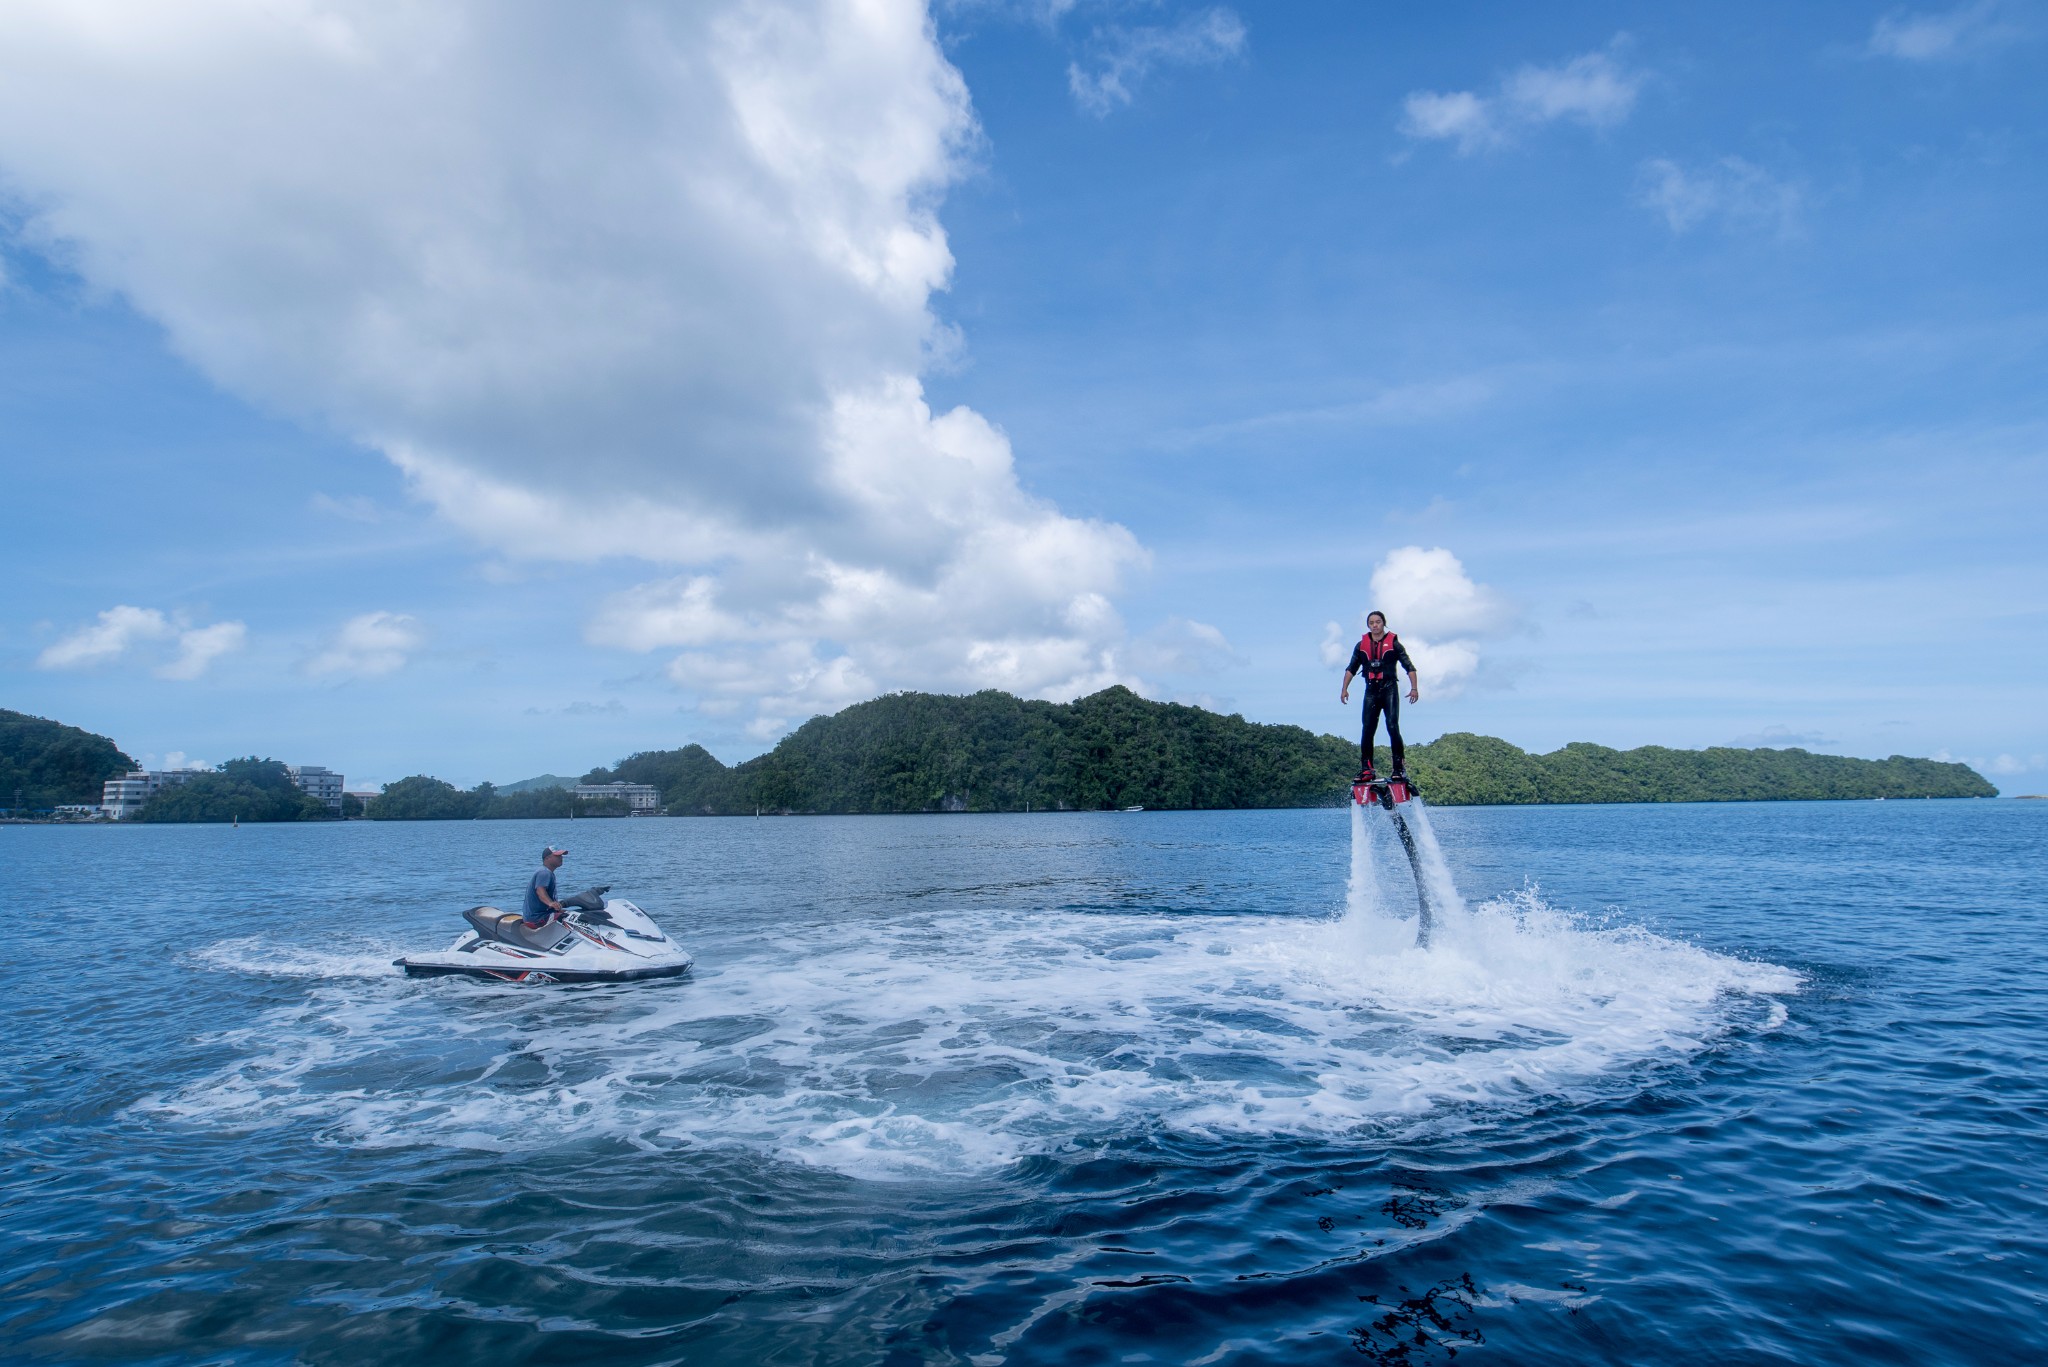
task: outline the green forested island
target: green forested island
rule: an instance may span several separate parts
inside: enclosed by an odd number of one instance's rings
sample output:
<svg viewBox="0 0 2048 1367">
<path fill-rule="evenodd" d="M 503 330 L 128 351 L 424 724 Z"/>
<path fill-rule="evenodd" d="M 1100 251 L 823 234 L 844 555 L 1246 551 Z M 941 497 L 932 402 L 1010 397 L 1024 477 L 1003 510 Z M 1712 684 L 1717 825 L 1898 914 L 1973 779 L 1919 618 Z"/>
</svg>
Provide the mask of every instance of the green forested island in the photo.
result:
<svg viewBox="0 0 2048 1367">
<path fill-rule="evenodd" d="M 639 753 L 585 775 L 583 782 L 651 783 L 673 815 L 1077 810 L 1266 808 L 1333 805 L 1343 802 L 1357 763 L 1356 742 L 1291 726 L 1258 724 L 1181 704 L 1150 702 L 1120 686 L 1065 704 L 1026 700 L 993 690 L 967 696 L 897 693 L 806 722 L 765 755 L 728 767 L 699 745 Z M 1990 797 L 1997 791 L 1966 765 L 1896 756 L 1880 761 L 1817 755 L 1796 749 L 1616 750 L 1584 743 L 1532 755 L 1504 741 L 1463 732 L 1409 747 L 1408 770 L 1425 796 L 1436 805 L 1677 802 L 1729 800 Z M 102 779 L 135 767 L 108 739 L 51 721 L 0 710 L 0 784 L 23 791 L 23 807 L 96 802 Z M 419 774 L 389 785 L 361 814 L 397 820 L 623 815 L 617 800 L 574 798 L 560 776 L 468 790 Z M 139 815 L 147 821 L 314 820 L 333 815 L 292 786 L 282 764 L 250 757 L 163 791 Z"/>
<path fill-rule="evenodd" d="M 1357 766 L 1356 742 L 1284 725 L 1262 725 L 1180 704 L 1150 702 L 1118 686 L 1068 704 L 1027 701 L 994 690 L 963 697 L 912 693 L 892 695 L 809 721 L 761 757 L 728 767 L 699 746 L 637 754 L 587 776 L 587 781 L 653 783 L 672 814 L 741 814 L 755 811 L 861 813 L 952 811 L 1257 808 L 1334 805 L 1344 801 Z M 1458 732 L 1408 749 L 1408 770 L 1428 800 L 1439 805 L 1996 796 L 1996 789 L 1965 765 L 1896 756 L 1880 761 L 1816 755 L 1800 750 L 1714 748 L 1698 751 L 1646 747 L 1624 752 L 1584 743 L 1536 756 L 1497 739 Z"/>
<path fill-rule="evenodd" d="M 136 764 L 109 739 L 62 723 L 0 708 L 0 808 L 39 811 L 69 804 L 98 804 L 105 779 L 134 769 Z"/>
</svg>

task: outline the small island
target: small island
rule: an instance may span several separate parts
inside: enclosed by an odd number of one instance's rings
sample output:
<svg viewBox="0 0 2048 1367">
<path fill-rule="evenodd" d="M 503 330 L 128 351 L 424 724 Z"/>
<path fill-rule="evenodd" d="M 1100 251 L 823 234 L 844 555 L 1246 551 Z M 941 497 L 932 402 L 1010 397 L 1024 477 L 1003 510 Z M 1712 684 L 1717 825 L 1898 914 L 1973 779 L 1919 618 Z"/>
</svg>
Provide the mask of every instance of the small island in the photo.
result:
<svg viewBox="0 0 2048 1367">
<path fill-rule="evenodd" d="M 650 784 L 668 815 L 840 814 L 1233 809 L 1332 806 L 1344 802 L 1357 762 L 1356 742 L 1294 726 L 1261 724 L 1183 704 L 1151 702 L 1120 686 L 1065 704 L 1022 699 L 993 689 L 966 696 L 898 692 L 810 720 L 758 757 L 728 767 L 700 745 L 639 752 L 574 781 L 557 776 L 465 790 L 425 774 L 402 779 L 359 808 L 351 797 L 338 812 L 298 791 L 283 763 L 252 757 L 233 760 L 154 796 L 135 818 L 153 822 L 323 820 L 343 816 L 411 820 L 627 815 L 627 804 L 587 793 L 589 785 Z M 1990 797 L 1997 789 L 1964 764 L 1898 756 L 1876 761 L 1777 749 L 1643 747 L 1625 752 L 1583 742 L 1535 755 L 1494 737 L 1454 732 L 1409 748 L 1408 769 L 1429 801 L 1438 806 Z M 20 812 L 89 811 L 104 781 L 135 767 L 111 740 L 58 722 L 0 710 L 0 789 Z"/>
</svg>

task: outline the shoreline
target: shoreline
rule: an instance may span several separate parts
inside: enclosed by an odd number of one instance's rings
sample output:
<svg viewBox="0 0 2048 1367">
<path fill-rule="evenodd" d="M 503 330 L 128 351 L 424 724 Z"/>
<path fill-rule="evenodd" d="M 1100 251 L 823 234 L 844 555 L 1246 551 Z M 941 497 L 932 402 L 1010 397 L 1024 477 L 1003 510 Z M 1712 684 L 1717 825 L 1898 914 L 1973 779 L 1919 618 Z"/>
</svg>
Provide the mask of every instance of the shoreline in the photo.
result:
<svg viewBox="0 0 2048 1367">
<path fill-rule="evenodd" d="M 946 817 L 969 816 L 1130 816 L 1192 812 L 1306 811 L 1340 809 L 1347 804 L 1340 802 L 1273 806 L 1210 807 L 1149 807 L 1139 813 L 1120 809 L 1010 809 L 883 811 L 762 810 L 756 813 L 656 813 L 637 816 L 584 816 L 575 820 L 635 822 L 657 819 L 694 820 L 735 820 L 798 817 Z M 1572 801 L 1430 804 L 1434 810 L 1588 807 L 1667 807 L 1733 805 L 1751 806 L 1775 803 L 1823 803 L 1840 805 L 1884 801 L 1909 802 L 2048 801 L 2048 794 L 1997 795 L 1990 797 L 1952 795 L 1907 797 L 1847 798 L 1818 797 L 1674 799 L 1627 802 L 1605 801 Z M 247 823 L 114 821 L 109 819 L 49 819 L 0 817 L 0 826 L 139 827 L 175 826 L 322 827 L 369 825 L 461 824 L 530 821 L 567 822 L 569 818 L 540 817 L 378 818 L 357 817 L 312 821 L 252 821 Z"/>
</svg>

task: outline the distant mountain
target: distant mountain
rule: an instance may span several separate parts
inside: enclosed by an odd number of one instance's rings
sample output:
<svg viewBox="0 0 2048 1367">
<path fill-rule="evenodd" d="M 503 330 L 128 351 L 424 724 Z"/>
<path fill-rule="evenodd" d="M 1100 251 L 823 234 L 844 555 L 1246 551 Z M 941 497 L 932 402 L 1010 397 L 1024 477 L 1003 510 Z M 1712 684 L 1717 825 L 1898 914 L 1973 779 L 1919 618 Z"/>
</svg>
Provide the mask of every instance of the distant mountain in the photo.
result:
<svg viewBox="0 0 2048 1367">
<path fill-rule="evenodd" d="M 756 811 L 866 813 L 944 811 L 1267 808 L 1340 804 L 1357 765 L 1357 742 L 1283 725 L 1263 725 L 1178 704 L 1150 702 L 1119 686 L 1064 705 L 1025 700 L 992 690 L 963 697 L 913 693 L 893 694 L 806 722 L 767 754 L 728 768 L 700 746 L 635 754 L 586 780 L 651 782 L 676 814 L 741 814 Z M 1965 765 L 1902 757 L 1873 761 L 1781 750 L 1641 748 L 1625 752 L 1581 743 L 1542 756 L 1469 732 L 1410 747 L 1408 769 L 1425 795 L 1439 805 L 1996 796 L 1996 789 Z"/>
<path fill-rule="evenodd" d="M 48 719 L 0 709 L 0 808 L 42 810 L 65 804 L 99 803 L 104 779 L 135 770 L 136 764 L 108 738 Z"/>
<path fill-rule="evenodd" d="M 517 793 L 554 788 L 572 789 L 583 780 L 551 774 L 544 774 L 539 776 L 496 786 L 495 791 L 502 793 Z"/>
</svg>

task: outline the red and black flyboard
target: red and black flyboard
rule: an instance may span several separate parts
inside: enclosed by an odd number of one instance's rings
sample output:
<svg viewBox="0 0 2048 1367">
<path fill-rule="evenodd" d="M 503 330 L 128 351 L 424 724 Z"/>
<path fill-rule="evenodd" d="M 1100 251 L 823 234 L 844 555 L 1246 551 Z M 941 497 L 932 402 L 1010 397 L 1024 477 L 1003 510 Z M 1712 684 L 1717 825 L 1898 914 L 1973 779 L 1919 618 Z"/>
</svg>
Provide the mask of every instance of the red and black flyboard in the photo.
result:
<svg viewBox="0 0 2048 1367">
<path fill-rule="evenodd" d="M 1398 803 L 1405 803 L 1418 794 L 1404 774 L 1385 779 L 1375 779 L 1362 775 L 1352 784 L 1352 799 L 1355 804 L 1368 805 L 1376 803 L 1391 812 Z"/>
</svg>

